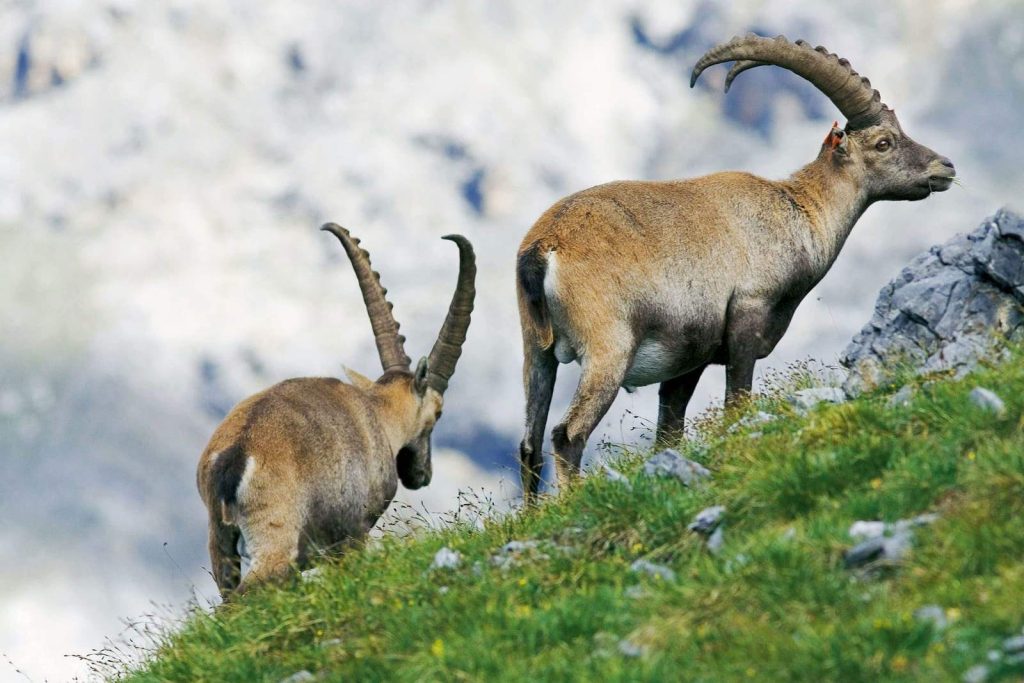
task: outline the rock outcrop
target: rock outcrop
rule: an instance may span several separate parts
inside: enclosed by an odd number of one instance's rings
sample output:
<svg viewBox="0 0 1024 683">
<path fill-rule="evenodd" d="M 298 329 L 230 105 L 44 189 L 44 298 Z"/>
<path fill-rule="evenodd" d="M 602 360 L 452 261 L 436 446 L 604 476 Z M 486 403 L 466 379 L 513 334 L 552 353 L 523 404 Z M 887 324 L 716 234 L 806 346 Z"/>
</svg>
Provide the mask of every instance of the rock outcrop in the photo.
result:
<svg viewBox="0 0 1024 683">
<path fill-rule="evenodd" d="M 1001 339 L 1024 337 L 1024 217 L 1004 207 L 968 235 L 959 235 L 915 258 L 879 294 L 872 319 L 853 339 L 844 352 L 841 363 L 851 371 L 843 388 L 850 397 L 887 382 L 887 373 L 901 364 L 911 364 L 923 373 L 951 370 L 966 372 Z"/>
</svg>

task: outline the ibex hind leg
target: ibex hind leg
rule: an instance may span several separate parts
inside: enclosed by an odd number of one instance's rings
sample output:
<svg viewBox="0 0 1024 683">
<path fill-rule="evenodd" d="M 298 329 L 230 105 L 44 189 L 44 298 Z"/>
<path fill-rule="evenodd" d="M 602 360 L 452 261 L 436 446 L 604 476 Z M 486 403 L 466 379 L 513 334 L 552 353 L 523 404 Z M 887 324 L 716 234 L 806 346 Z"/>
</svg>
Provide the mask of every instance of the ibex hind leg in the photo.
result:
<svg viewBox="0 0 1024 683">
<path fill-rule="evenodd" d="M 236 526 L 224 524 L 216 515 L 210 520 L 209 529 L 209 550 L 211 561 L 211 570 L 214 579 L 223 598 L 236 589 L 241 579 L 241 559 L 238 553 L 238 541 L 241 535 L 240 529 Z"/>
<path fill-rule="evenodd" d="M 630 365 L 632 350 L 614 350 L 588 356 L 583 363 L 581 379 L 572 402 L 562 422 L 554 428 L 552 435 L 556 466 L 558 470 L 559 480 L 563 482 L 571 480 L 579 474 L 582 455 L 587 439 L 608 410 L 616 397 Z"/>
<path fill-rule="evenodd" d="M 558 364 L 553 348 L 543 349 L 531 344 L 524 352 L 524 387 L 526 399 L 526 410 L 525 433 L 520 446 L 520 457 L 521 473 L 524 501 L 529 504 L 534 500 L 539 488 L 543 464 L 543 439 L 557 373 Z"/>
<path fill-rule="evenodd" d="M 241 594 L 258 584 L 288 578 L 297 567 L 300 553 L 300 543 L 302 528 L 300 512 L 293 501 L 285 497 L 274 504 L 253 512 L 245 521 L 245 534 L 252 561 L 251 567 L 236 591 Z"/>
</svg>

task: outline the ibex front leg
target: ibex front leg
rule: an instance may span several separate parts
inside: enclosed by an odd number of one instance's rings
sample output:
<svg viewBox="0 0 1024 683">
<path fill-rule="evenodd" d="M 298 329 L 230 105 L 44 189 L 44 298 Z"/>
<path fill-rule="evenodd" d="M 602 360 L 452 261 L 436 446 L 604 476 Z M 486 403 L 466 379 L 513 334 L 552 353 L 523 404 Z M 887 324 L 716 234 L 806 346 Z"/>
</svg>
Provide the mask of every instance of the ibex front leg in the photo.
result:
<svg viewBox="0 0 1024 683">
<path fill-rule="evenodd" d="M 571 404 L 562 422 L 553 429 L 552 437 L 556 465 L 560 482 L 572 480 L 579 473 L 582 455 L 588 436 L 607 412 L 615 398 L 628 370 L 632 357 L 632 349 L 603 349 L 585 357 L 582 367 L 582 376 Z"/>
<path fill-rule="evenodd" d="M 770 313 L 762 303 L 748 301 L 730 302 L 727 324 L 726 341 L 728 352 L 728 360 L 726 370 L 726 387 L 725 404 L 727 408 L 736 405 L 751 393 L 756 360 L 765 356 L 774 344 L 766 344 L 765 331 L 770 321 Z"/>
<path fill-rule="evenodd" d="M 525 434 L 520 446 L 520 463 L 524 502 L 528 504 L 532 502 L 538 492 L 543 464 L 543 454 L 542 449 L 545 430 L 557 372 L 557 362 L 553 349 L 542 349 L 536 344 L 527 341 L 524 356 L 524 386 L 526 397 L 526 415 Z"/>
<path fill-rule="evenodd" d="M 665 443 L 668 439 L 677 438 L 683 433 L 686 408 L 692 397 L 701 375 L 707 366 L 705 365 L 680 376 L 661 383 L 659 390 L 659 408 L 656 439 L 659 443 Z"/>
</svg>

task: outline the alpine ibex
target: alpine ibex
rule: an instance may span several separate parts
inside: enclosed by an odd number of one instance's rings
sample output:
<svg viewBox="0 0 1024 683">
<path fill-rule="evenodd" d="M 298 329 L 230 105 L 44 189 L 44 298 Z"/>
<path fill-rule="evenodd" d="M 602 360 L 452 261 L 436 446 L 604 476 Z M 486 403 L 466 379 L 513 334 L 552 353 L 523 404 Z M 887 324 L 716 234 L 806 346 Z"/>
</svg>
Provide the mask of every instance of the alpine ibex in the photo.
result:
<svg viewBox="0 0 1024 683">
<path fill-rule="evenodd" d="M 860 215 L 878 200 L 919 200 L 950 187 L 955 174 L 952 162 L 910 139 L 868 80 L 854 72 L 847 61 L 819 47 L 750 35 L 715 46 L 696 63 L 690 84 L 710 65 L 734 60 L 725 87 L 742 71 L 762 65 L 779 65 L 808 80 L 827 96 L 847 119 L 845 131 L 834 125 L 815 159 L 784 181 L 771 181 L 743 172 L 726 172 L 693 179 L 659 182 L 620 181 L 593 187 L 560 200 L 542 215 L 525 237 L 518 252 L 517 289 L 523 335 L 526 425 L 520 453 L 524 494 L 528 500 L 537 491 L 543 461 L 541 449 L 558 363 L 579 362 L 583 377 L 564 419 L 553 429 L 553 447 L 560 478 L 577 472 L 586 440 L 620 389 L 660 383 L 657 438 L 682 430 L 684 412 L 702 372 L 710 364 L 726 365 L 726 403 L 731 404 L 751 389 L 755 362 L 770 353 L 786 330 L 798 304 L 830 268 Z"/>
<path fill-rule="evenodd" d="M 384 373 L 376 382 L 347 369 L 351 385 L 334 378 L 289 379 L 239 402 L 216 430 L 201 457 L 197 474 L 198 489 L 209 513 L 209 547 L 213 575 L 223 597 L 263 580 L 286 575 L 293 565 L 304 565 L 312 553 L 338 549 L 364 538 L 395 496 L 398 479 L 410 490 L 427 485 L 431 479 L 431 431 L 441 415 L 444 394 L 461 353 L 473 308 L 476 267 L 472 246 L 462 235 L 446 235 L 460 250 L 459 276 L 449 311 L 429 357 L 421 360 L 414 374 L 386 294 L 367 254 L 343 227 L 331 223 L 322 227 L 339 238 L 354 268 L 371 323 Z M 242 581 L 238 543 L 241 536 L 253 560 L 249 572 Z"/>
</svg>

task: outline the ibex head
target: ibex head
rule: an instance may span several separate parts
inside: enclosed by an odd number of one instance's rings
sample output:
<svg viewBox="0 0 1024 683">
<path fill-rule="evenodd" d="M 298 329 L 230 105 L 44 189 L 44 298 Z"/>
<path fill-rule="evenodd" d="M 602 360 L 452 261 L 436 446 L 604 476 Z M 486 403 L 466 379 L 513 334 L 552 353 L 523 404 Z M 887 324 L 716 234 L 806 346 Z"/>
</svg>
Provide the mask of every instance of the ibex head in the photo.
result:
<svg viewBox="0 0 1024 683">
<path fill-rule="evenodd" d="M 950 187 L 955 176 L 954 165 L 949 159 L 918 143 L 905 134 L 894 112 L 883 103 L 877 90 L 872 89 L 870 81 L 854 72 L 848 61 L 828 52 L 824 47 L 813 48 L 801 39 L 792 44 L 782 36 L 772 39 L 750 34 L 737 37 L 710 50 L 697 62 L 691 77 L 691 88 L 705 68 L 718 63 L 735 61 L 725 80 L 726 92 L 740 73 L 758 66 L 775 65 L 785 68 L 808 80 L 830 99 L 847 119 L 845 130 L 833 128 L 822 147 L 821 154 L 830 156 L 833 164 L 858 178 L 868 201 L 887 200 L 919 200 Z"/>
<path fill-rule="evenodd" d="M 443 238 L 457 243 L 460 253 L 460 268 L 456 288 L 444 323 L 429 356 L 419 360 L 415 373 L 411 371 L 411 361 L 404 351 L 405 337 L 399 333 L 399 325 L 393 316 L 391 303 L 386 300 L 387 291 L 380 283 L 379 274 L 372 270 L 368 253 L 357 246 L 360 242 L 340 226 L 329 222 L 322 229 L 331 232 L 340 240 L 353 266 L 369 316 L 384 374 L 375 382 L 393 402 L 391 408 L 403 416 L 399 420 L 405 424 L 402 444 L 394 444 L 398 449 L 396 466 L 400 480 L 406 488 L 417 489 L 430 483 L 432 474 L 431 459 L 431 433 L 442 412 L 444 395 L 459 359 L 469 326 L 475 293 L 474 283 L 476 271 L 474 251 L 469 241 L 459 235 L 448 235 Z M 350 371 L 349 376 L 357 383 L 371 385 L 371 381 Z"/>
</svg>

